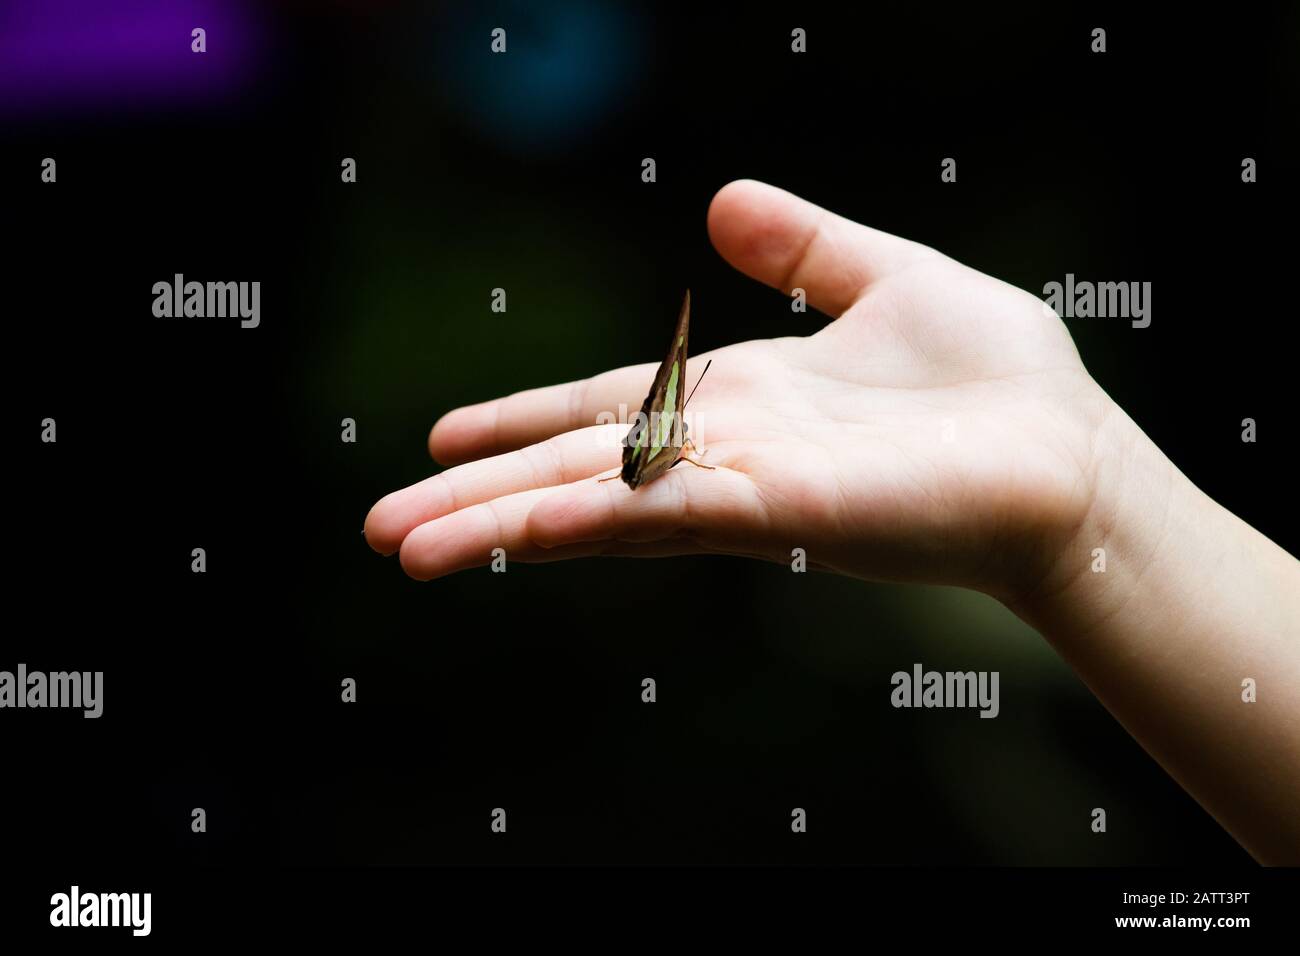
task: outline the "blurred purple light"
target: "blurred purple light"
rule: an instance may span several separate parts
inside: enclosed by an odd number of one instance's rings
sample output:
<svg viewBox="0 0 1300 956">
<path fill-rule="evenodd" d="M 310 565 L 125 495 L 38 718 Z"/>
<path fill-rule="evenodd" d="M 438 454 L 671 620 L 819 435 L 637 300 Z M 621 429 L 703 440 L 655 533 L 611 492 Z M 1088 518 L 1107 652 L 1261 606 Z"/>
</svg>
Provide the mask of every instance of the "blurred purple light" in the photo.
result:
<svg viewBox="0 0 1300 956">
<path fill-rule="evenodd" d="M 89 108 L 127 109 L 179 102 L 194 105 L 223 99 L 245 86 L 256 73 L 264 44 L 262 28 L 244 4 L 233 0 L 29 0 L 0 4 L 0 110 L 7 114 L 41 113 Z M 191 31 L 198 26 L 206 30 L 207 53 L 191 52 Z"/>
</svg>

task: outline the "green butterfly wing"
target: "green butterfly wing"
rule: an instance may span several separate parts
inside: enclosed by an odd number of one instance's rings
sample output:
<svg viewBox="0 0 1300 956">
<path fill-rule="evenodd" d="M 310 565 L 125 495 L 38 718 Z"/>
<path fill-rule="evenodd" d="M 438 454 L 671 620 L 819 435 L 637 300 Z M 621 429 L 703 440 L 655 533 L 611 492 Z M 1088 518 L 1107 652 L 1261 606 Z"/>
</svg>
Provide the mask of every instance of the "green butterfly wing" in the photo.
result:
<svg viewBox="0 0 1300 956">
<path fill-rule="evenodd" d="M 667 355 L 661 364 L 639 415 L 625 439 L 622 463 L 621 479 L 633 489 L 652 480 L 670 469 L 679 459 L 685 427 L 681 419 L 686 373 L 690 304 L 690 294 L 687 290 L 673 337 Z"/>
</svg>

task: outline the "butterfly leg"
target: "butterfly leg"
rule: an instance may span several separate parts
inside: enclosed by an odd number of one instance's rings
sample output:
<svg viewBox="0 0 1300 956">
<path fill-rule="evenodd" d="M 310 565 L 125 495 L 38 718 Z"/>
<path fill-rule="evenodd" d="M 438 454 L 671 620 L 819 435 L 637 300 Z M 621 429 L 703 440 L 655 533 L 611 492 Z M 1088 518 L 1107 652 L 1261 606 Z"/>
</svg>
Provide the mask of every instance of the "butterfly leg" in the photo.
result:
<svg viewBox="0 0 1300 956">
<path fill-rule="evenodd" d="M 699 451 L 688 437 L 682 447 L 682 452 L 677 461 L 686 461 L 700 468 L 707 470 L 717 470 L 714 466 L 705 465 L 687 455 L 687 450 L 696 452 L 702 457 L 707 451 Z"/>
<path fill-rule="evenodd" d="M 683 445 L 683 457 L 687 450 L 694 452 L 701 457 L 707 456 L 708 449 L 699 449 L 690 438 L 687 438 Z"/>
<path fill-rule="evenodd" d="M 683 455 L 678 461 L 686 461 L 700 468 L 707 470 L 716 470 L 716 466 L 711 466 L 705 465 L 687 456 Z"/>
</svg>

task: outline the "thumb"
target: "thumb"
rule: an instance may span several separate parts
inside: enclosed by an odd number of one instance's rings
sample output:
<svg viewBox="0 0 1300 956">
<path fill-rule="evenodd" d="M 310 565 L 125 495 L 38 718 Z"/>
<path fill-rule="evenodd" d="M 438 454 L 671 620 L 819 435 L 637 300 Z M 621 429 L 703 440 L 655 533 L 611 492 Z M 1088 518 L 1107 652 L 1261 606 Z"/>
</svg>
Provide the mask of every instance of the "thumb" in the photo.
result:
<svg viewBox="0 0 1300 956">
<path fill-rule="evenodd" d="M 783 190 L 754 180 L 737 180 L 723 187 L 715 196 L 708 211 L 708 229 L 715 248 L 730 264 L 750 277 L 790 294 L 794 288 L 804 288 L 809 302 L 821 312 L 837 317 L 850 307 L 880 278 L 936 253 L 928 247 L 845 219 Z"/>
</svg>

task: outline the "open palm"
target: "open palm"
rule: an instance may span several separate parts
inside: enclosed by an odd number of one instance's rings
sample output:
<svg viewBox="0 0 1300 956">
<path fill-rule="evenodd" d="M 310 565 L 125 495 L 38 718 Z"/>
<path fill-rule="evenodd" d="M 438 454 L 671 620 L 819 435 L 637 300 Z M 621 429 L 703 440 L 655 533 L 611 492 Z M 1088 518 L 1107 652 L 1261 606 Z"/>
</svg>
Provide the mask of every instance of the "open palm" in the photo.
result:
<svg viewBox="0 0 1300 956">
<path fill-rule="evenodd" d="M 783 290 L 804 289 L 811 306 L 838 318 L 810 336 L 747 342 L 691 358 L 692 380 L 711 358 L 714 365 L 691 403 L 692 436 L 714 471 L 681 465 L 634 492 L 619 481 L 596 482 L 616 469 L 627 424 L 595 424 L 624 407 L 638 409 L 655 372 L 651 363 L 452 411 L 436 424 L 428 442 L 435 460 L 457 466 L 382 499 L 366 518 L 366 540 L 383 554 L 400 550 L 402 566 L 413 578 L 428 579 L 489 562 L 496 547 L 518 562 L 603 554 L 656 556 L 703 552 L 745 554 L 786 562 L 801 548 L 809 564 L 867 578 L 965 584 L 1003 595 L 1033 583 L 1082 522 L 1094 499 L 1096 436 L 1114 407 L 1087 374 L 1062 323 L 1035 297 L 963 266 L 926 247 L 842 219 L 773 187 L 742 180 L 721 190 L 709 210 L 709 229 L 717 250 L 742 272 Z"/>
</svg>

